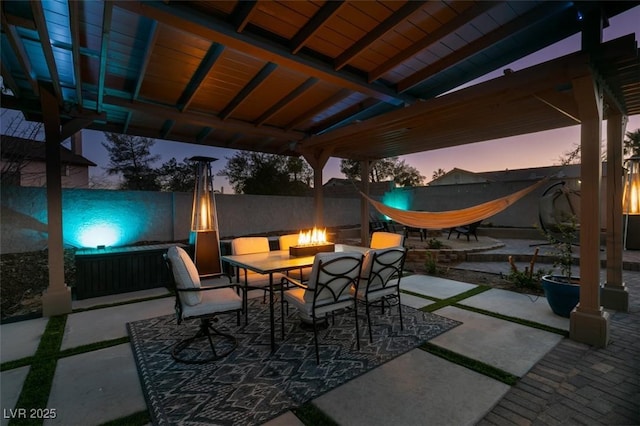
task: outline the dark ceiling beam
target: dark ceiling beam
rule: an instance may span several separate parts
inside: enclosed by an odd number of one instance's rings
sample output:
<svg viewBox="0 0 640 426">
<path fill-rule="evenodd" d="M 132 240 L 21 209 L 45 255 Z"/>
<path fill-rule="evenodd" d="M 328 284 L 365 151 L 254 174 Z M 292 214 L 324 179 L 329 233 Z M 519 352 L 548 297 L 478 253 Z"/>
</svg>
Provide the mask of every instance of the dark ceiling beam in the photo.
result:
<svg viewBox="0 0 640 426">
<path fill-rule="evenodd" d="M 443 38 L 454 32 L 463 26 L 492 8 L 503 3 L 498 1 L 484 1 L 475 4 L 466 10 L 421 39 L 411 44 L 408 48 L 404 49 L 393 57 L 389 59 L 369 73 L 368 78 L 369 82 L 373 82 L 402 63 L 410 59 L 417 54 L 429 48 L 437 43 Z"/>
<path fill-rule="evenodd" d="M 300 140 L 305 136 L 302 132 L 292 131 L 286 131 L 278 128 L 265 126 L 257 127 L 251 123 L 244 122 L 232 119 L 222 120 L 216 115 L 191 111 L 181 112 L 176 109 L 139 101 L 132 101 L 113 96 L 105 96 L 105 105 L 112 105 L 121 109 L 152 116 L 173 120 L 177 122 L 204 127 L 213 127 L 217 129 L 233 132 L 242 132 L 250 134 L 272 136 L 279 138 L 286 138 L 292 140 Z"/>
<path fill-rule="evenodd" d="M 39 87 L 32 67 L 27 54 L 22 43 L 22 41 L 15 27 L 8 22 L 7 17 L 3 12 L 1 15 L 2 30 L 6 35 L 12 48 L 32 90 L 36 96 L 39 96 Z"/>
<path fill-rule="evenodd" d="M 351 73 L 335 71 L 331 64 L 315 59 L 291 54 L 287 47 L 277 44 L 273 41 L 262 37 L 236 32 L 235 28 L 230 23 L 194 11 L 188 6 L 178 2 L 168 5 L 161 2 L 136 2 L 119 0 L 114 3 L 119 7 L 137 14 L 153 19 L 180 30 L 223 44 L 227 48 L 236 50 L 268 62 L 273 62 L 279 65 L 320 79 L 332 84 L 352 90 L 394 105 L 401 105 L 415 102 L 414 96 L 408 95 L 399 95 L 393 88 L 380 84 L 370 84 L 362 77 Z"/>
<path fill-rule="evenodd" d="M 106 73 L 107 52 L 110 36 L 110 30 L 113 8 L 113 3 L 110 1 L 106 1 L 104 5 L 102 29 L 101 47 L 99 64 L 99 72 L 97 108 L 97 112 L 102 112 L 102 107 L 104 96 Z"/>
<path fill-rule="evenodd" d="M 41 1 L 40 3 L 35 1 L 31 3 L 32 12 L 36 26 L 45 60 L 49 71 L 53 92 L 60 105 L 63 103 L 64 98 L 61 89 L 59 75 L 51 43 L 46 20 L 45 19 Z"/>
<path fill-rule="evenodd" d="M 326 22 L 340 10 L 347 3 L 342 1 L 328 1 L 320 8 L 308 22 L 308 23 L 299 30 L 291 40 L 290 44 L 292 53 L 297 54 L 298 52 L 316 32 L 324 26 Z"/>
<path fill-rule="evenodd" d="M 80 66 L 81 61 L 80 58 L 80 25 L 78 8 L 80 3 L 75 1 L 68 2 L 72 51 L 73 65 L 73 70 L 75 83 L 76 97 L 78 107 L 81 111 L 83 107 L 82 80 L 82 76 Z"/>
<path fill-rule="evenodd" d="M 466 59 L 481 52 L 504 39 L 515 35 L 527 29 L 545 19 L 549 19 L 551 15 L 565 11 L 572 3 L 558 2 L 548 2 L 542 4 L 534 9 L 514 19 L 483 36 L 466 45 L 462 48 L 398 82 L 397 87 L 398 92 L 404 92 L 421 83 L 430 77 L 457 64 Z"/>
<path fill-rule="evenodd" d="M 214 129 L 211 127 L 203 127 L 196 137 L 196 142 L 201 143 L 208 138 L 208 136 L 212 133 Z"/>
<path fill-rule="evenodd" d="M 362 38 L 355 43 L 339 56 L 334 62 L 335 69 L 339 70 L 345 66 L 382 37 L 408 18 L 415 12 L 423 7 L 426 2 L 422 1 L 413 0 L 408 2 L 384 20 Z"/>
<path fill-rule="evenodd" d="M 263 84 L 272 72 L 276 70 L 278 66 L 270 61 L 257 74 L 234 98 L 224 109 L 219 115 L 223 120 L 228 118 L 250 95 L 254 91 Z"/>
<path fill-rule="evenodd" d="M 168 139 L 168 136 L 175 125 L 175 120 L 165 120 L 160 132 L 161 136 L 161 139 Z"/>
<path fill-rule="evenodd" d="M 187 109 L 200 88 L 203 82 L 212 69 L 224 50 L 224 46 L 217 43 L 213 43 L 208 50 L 200 64 L 178 100 L 177 104 L 179 111 L 184 111 Z"/>
<path fill-rule="evenodd" d="M 133 94 L 133 100 L 138 99 L 142 84 L 143 84 L 147 69 L 149 65 L 153 50 L 154 45 L 155 46 L 158 36 L 158 27 L 157 22 L 153 21 L 150 28 L 149 35 L 145 49 L 144 56 L 139 72 L 139 74 Z"/>
<path fill-rule="evenodd" d="M 314 107 L 297 117 L 285 126 L 287 130 L 290 130 L 314 117 L 321 112 L 333 106 L 337 103 L 341 101 L 350 95 L 350 91 L 346 89 L 342 89 L 324 101 L 318 104 Z"/>
<path fill-rule="evenodd" d="M 284 97 L 281 99 L 256 120 L 254 124 L 257 126 L 261 126 L 274 115 L 281 110 L 290 103 L 302 95 L 314 85 L 318 82 L 318 79 L 314 77 L 310 77 L 305 81 Z"/>
<path fill-rule="evenodd" d="M 311 134 L 317 134 L 323 132 L 327 129 L 333 128 L 343 123 L 347 123 L 356 119 L 357 115 L 367 110 L 375 105 L 379 104 L 379 101 L 371 98 L 367 98 L 362 101 L 355 104 L 315 125 L 311 130 Z"/>
<path fill-rule="evenodd" d="M 92 124 L 94 120 L 99 119 L 106 119 L 106 114 L 93 114 L 84 115 L 77 117 L 73 118 L 62 125 L 61 136 L 61 142 L 72 136 L 83 129 L 88 128 Z"/>
<path fill-rule="evenodd" d="M 257 9 L 258 1 L 239 1 L 231 14 L 230 19 L 233 24 L 236 28 L 236 31 L 239 33 L 243 31 L 245 27 L 250 21 L 252 15 Z"/>
</svg>

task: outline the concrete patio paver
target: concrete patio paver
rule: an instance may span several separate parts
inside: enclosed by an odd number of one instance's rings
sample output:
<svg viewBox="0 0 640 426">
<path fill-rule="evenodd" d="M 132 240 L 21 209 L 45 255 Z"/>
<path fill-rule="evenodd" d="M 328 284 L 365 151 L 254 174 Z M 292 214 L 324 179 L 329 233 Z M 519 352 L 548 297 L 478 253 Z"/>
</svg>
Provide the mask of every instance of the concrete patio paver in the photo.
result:
<svg viewBox="0 0 640 426">
<path fill-rule="evenodd" d="M 143 302 L 93 310 L 70 314 L 67 319 L 61 350 L 102 341 L 124 337 L 128 335 L 125 323 L 174 313 L 174 298 L 168 297 Z"/>
<path fill-rule="evenodd" d="M 557 334 L 548 332 L 454 307 L 449 306 L 435 311 L 436 314 L 462 322 L 459 326 L 430 340 L 431 343 L 498 368 L 520 377 L 527 373 L 541 358 L 561 341 L 563 337 Z"/>
<path fill-rule="evenodd" d="M 513 292 L 500 289 L 491 289 L 459 302 L 462 305 L 473 307 L 508 316 L 527 320 L 564 330 L 569 330 L 569 319 L 554 314 L 551 310 L 545 297 Z"/>
<path fill-rule="evenodd" d="M 148 409 L 146 404 L 130 344 L 129 343 L 60 359 L 56 369 L 47 407 L 56 409 L 56 418 L 46 421 L 45 425 L 79 426 L 100 424 Z"/>
<path fill-rule="evenodd" d="M 475 288 L 476 285 L 464 283 L 456 281 L 432 276 L 415 274 L 402 278 L 400 286 L 401 290 L 411 291 L 415 293 L 440 299 L 445 299 Z"/>
<path fill-rule="evenodd" d="M 402 305 L 408 306 L 416 309 L 420 309 L 431 304 L 435 303 L 434 301 L 424 298 L 408 294 L 401 293 L 400 297 Z"/>
<path fill-rule="evenodd" d="M 132 295 L 139 299 L 158 297 L 169 295 L 168 289 L 164 287 L 158 287 L 160 288 L 155 288 L 133 292 L 124 293 L 105 296 L 73 301 L 72 306 L 73 310 L 80 309 L 85 309 L 105 305 L 122 303 L 131 300 Z"/>
<path fill-rule="evenodd" d="M 37 349 L 48 322 L 48 318 L 39 318 L 35 319 L 0 325 L 0 334 L 1 338 L 0 351 L 0 362 L 5 362 L 19 359 L 34 355 Z"/>
<path fill-rule="evenodd" d="M 416 425 L 470 425 L 482 418 L 509 389 L 508 385 L 444 360 L 419 349 L 415 349 L 313 400 L 314 404 L 339 424 L 352 426 L 395 425 L 411 426 Z"/>
<path fill-rule="evenodd" d="M 3 414 L 0 420 L 0 425 L 4 426 L 8 424 L 10 419 L 11 415 L 7 415 L 7 411 L 15 407 L 25 380 L 30 368 L 29 366 L 27 366 L 0 372 L 0 403 L 3 409 Z"/>
</svg>

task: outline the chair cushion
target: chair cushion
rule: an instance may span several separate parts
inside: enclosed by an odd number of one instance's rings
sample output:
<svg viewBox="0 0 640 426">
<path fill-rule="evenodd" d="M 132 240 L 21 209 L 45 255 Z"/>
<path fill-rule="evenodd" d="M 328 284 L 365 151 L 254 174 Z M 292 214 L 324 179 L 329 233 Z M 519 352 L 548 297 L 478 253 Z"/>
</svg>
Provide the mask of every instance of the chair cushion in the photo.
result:
<svg viewBox="0 0 640 426">
<path fill-rule="evenodd" d="M 358 287 L 358 292 L 357 297 L 362 300 L 365 299 L 365 294 L 369 291 L 369 300 L 373 300 L 397 291 L 397 288 L 387 292 L 384 287 L 389 286 L 393 287 L 397 286 L 397 278 L 394 285 L 390 280 L 396 272 L 396 268 L 400 268 L 402 264 L 403 259 L 406 254 L 406 248 L 392 248 L 370 250 L 365 254 L 361 277 Z"/>
<path fill-rule="evenodd" d="M 198 292 L 203 296 L 200 304 L 184 306 L 183 311 L 183 319 L 232 311 L 242 309 L 242 298 L 231 288 L 221 288 L 217 289 Z"/>
<path fill-rule="evenodd" d="M 269 242 L 267 237 L 240 237 L 232 240 L 231 244 L 232 254 L 235 255 L 268 252 L 270 251 Z"/>
<path fill-rule="evenodd" d="M 168 249 L 167 254 L 172 266 L 172 269 L 177 289 L 200 288 L 201 284 L 197 268 L 185 250 L 180 247 L 173 246 Z M 186 305 L 191 306 L 199 304 L 202 298 L 201 292 L 192 291 L 194 292 L 179 292 L 180 300 Z"/>
<path fill-rule="evenodd" d="M 289 247 L 297 245 L 298 243 L 299 234 L 286 234 L 288 235 L 283 235 L 279 237 L 279 246 L 280 250 L 287 250 L 290 248 Z"/>
<path fill-rule="evenodd" d="M 372 235 L 370 246 L 373 249 L 377 249 L 395 247 L 402 247 L 404 238 L 403 235 L 387 232 L 374 232 Z"/>
<path fill-rule="evenodd" d="M 326 273 L 321 270 L 319 272 L 320 264 L 321 262 L 325 264 L 323 267 L 329 272 L 342 274 L 344 271 L 345 263 L 341 262 L 335 262 L 327 266 L 326 263 L 335 259 L 344 258 L 347 266 L 352 262 L 350 259 L 355 258 L 361 261 L 363 254 L 356 252 L 328 252 L 326 253 L 319 253 L 315 255 L 314 262 L 311 275 L 307 284 L 308 289 L 315 289 L 318 282 L 324 282 L 329 278 Z M 312 303 L 314 298 L 314 292 L 310 291 L 306 291 L 303 299 L 308 303 Z M 357 281 L 358 275 L 361 271 L 361 267 L 353 270 L 347 275 L 351 278 Z M 324 299 L 322 294 L 318 295 L 318 299 Z M 325 295 L 331 297 L 330 294 Z"/>
</svg>

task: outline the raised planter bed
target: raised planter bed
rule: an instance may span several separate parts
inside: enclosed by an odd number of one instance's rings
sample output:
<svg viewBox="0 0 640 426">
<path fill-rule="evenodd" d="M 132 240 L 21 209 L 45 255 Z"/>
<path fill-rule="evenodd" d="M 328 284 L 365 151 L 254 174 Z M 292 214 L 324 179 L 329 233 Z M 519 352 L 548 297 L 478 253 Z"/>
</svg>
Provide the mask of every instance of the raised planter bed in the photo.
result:
<svg viewBox="0 0 640 426">
<path fill-rule="evenodd" d="M 79 300 L 89 298 L 167 286 L 170 282 L 168 272 L 162 256 L 169 247 L 177 244 L 157 244 L 151 245 L 97 249 L 82 249 L 75 252 L 76 275 L 76 283 L 74 289 L 75 298 Z M 185 249 L 185 245 L 180 245 Z"/>
</svg>

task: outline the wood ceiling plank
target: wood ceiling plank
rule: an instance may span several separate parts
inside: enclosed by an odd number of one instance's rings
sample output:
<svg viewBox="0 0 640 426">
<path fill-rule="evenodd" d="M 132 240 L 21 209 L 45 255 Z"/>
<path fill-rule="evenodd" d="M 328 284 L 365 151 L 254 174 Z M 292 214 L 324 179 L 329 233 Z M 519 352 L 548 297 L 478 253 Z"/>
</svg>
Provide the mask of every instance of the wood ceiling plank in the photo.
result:
<svg viewBox="0 0 640 426">
<path fill-rule="evenodd" d="M 281 99 L 270 108 L 266 111 L 256 120 L 255 124 L 259 126 L 263 125 L 267 121 L 290 103 L 304 94 L 308 90 L 318 82 L 318 78 L 310 77 Z"/>
<path fill-rule="evenodd" d="M 313 16 L 292 38 L 290 44 L 292 53 L 296 55 L 303 46 L 324 26 L 326 22 L 339 12 L 339 10 L 347 3 L 338 1 L 327 1 Z"/>
<path fill-rule="evenodd" d="M 254 57 L 273 62 L 296 71 L 315 77 L 333 84 L 377 98 L 382 101 L 397 105 L 413 102 L 413 98 L 409 96 L 397 96 L 394 90 L 381 85 L 368 84 L 363 78 L 349 73 L 335 71 L 328 64 L 309 58 L 292 55 L 288 50 L 269 41 L 242 33 L 238 34 L 232 26 L 227 23 L 208 17 L 204 17 L 183 6 L 179 3 L 168 5 L 160 3 L 142 3 L 123 1 L 115 1 L 117 6 L 149 18 L 154 19 L 181 30 L 222 44 L 231 49 L 236 49 Z"/>
<path fill-rule="evenodd" d="M 468 44 L 463 48 L 445 57 L 439 61 L 404 79 L 397 84 L 397 88 L 399 92 L 403 92 L 419 84 L 431 76 L 456 64 L 472 55 L 476 54 L 505 38 L 513 35 L 533 25 L 543 19 L 548 18 L 550 14 L 554 14 L 563 11 L 567 8 L 567 4 L 558 2 L 558 3 L 553 2 L 539 6 L 526 14 L 519 17 L 498 28 L 490 33 Z"/>
<path fill-rule="evenodd" d="M 499 2 L 481 2 L 468 9 L 447 22 L 434 31 L 413 44 L 410 48 L 404 50 L 378 67 L 369 74 L 369 81 L 371 82 L 376 80 L 401 63 L 412 57 L 421 51 L 426 50 L 446 36 L 456 31 L 467 23 L 499 4 Z"/>
<path fill-rule="evenodd" d="M 255 90 L 266 81 L 269 76 L 279 67 L 276 64 L 268 62 L 254 77 L 236 96 L 225 108 L 219 115 L 223 120 L 228 118 L 251 94 Z"/>
<path fill-rule="evenodd" d="M 241 122 L 232 119 L 222 120 L 214 114 L 201 113 L 192 111 L 181 112 L 174 108 L 170 108 L 139 101 L 130 101 L 112 96 L 105 96 L 105 103 L 121 108 L 129 109 L 135 111 L 155 117 L 159 117 L 201 126 L 208 126 L 217 129 L 222 129 L 254 135 L 260 135 L 293 140 L 299 140 L 305 137 L 303 133 L 295 131 L 286 131 L 279 129 L 265 126 L 257 127 L 251 123 Z"/>
<path fill-rule="evenodd" d="M 39 87 L 35 77 L 34 79 L 35 72 L 34 72 L 23 44 L 17 31 L 15 26 L 9 24 L 6 16 L 3 10 L 1 14 L 2 26 L 2 31 L 6 34 L 13 51 L 22 69 L 22 71 L 30 86 L 35 95 L 39 97 Z"/>
<path fill-rule="evenodd" d="M 373 29 L 351 46 L 342 54 L 333 62 L 337 71 L 347 64 L 386 34 L 391 31 L 399 24 L 406 19 L 423 6 L 424 2 L 415 0 L 408 2 L 390 16 L 386 18 Z"/>
<path fill-rule="evenodd" d="M 238 32 L 242 32 L 246 26 L 250 21 L 252 16 L 256 11 L 258 2 L 254 0 L 249 1 L 239 1 L 231 14 L 230 19 L 233 24 Z"/>
<path fill-rule="evenodd" d="M 342 89 L 327 99 L 316 105 L 295 118 L 285 126 L 286 130 L 291 130 L 310 120 L 321 112 L 331 107 L 345 98 L 351 93 L 346 89 Z"/>
</svg>

